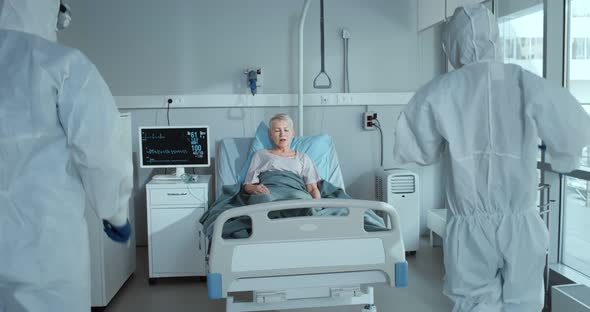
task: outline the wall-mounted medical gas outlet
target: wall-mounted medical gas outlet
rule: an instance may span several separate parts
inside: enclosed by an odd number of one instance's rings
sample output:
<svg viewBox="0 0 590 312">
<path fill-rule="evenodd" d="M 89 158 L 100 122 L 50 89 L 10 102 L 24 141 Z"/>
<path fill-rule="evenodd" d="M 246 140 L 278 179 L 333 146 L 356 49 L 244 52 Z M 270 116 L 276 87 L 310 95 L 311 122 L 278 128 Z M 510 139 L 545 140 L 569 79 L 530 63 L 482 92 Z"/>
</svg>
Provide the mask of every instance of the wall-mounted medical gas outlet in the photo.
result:
<svg viewBox="0 0 590 312">
<path fill-rule="evenodd" d="M 263 79 L 263 73 L 262 68 L 248 68 L 243 72 L 246 76 L 246 83 L 247 87 L 253 95 L 257 94 L 258 93 L 262 93 Z"/>
<path fill-rule="evenodd" d="M 363 128 L 366 130 L 375 130 L 375 127 L 374 120 L 377 119 L 377 113 L 368 111 L 368 112 L 363 113 Z"/>
</svg>

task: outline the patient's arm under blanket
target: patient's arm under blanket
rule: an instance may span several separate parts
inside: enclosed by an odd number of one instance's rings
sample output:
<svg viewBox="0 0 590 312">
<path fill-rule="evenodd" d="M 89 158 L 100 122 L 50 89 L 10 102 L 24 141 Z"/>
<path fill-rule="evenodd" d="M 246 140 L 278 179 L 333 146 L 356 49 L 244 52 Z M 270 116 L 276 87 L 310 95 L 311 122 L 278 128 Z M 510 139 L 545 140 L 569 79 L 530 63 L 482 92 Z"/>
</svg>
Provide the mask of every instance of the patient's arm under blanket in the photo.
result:
<svg viewBox="0 0 590 312">
<path fill-rule="evenodd" d="M 242 206 L 276 201 L 298 199 L 312 199 L 311 195 L 307 191 L 303 179 L 294 173 L 286 171 L 268 171 L 260 174 L 260 182 L 268 188 L 271 193 L 253 195 L 246 193 L 241 185 L 224 186 L 222 194 L 200 220 L 209 235 L 211 236 L 215 219 L 225 210 Z M 311 209 L 303 208 L 297 209 L 274 211 L 268 214 L 271 219 L 314 215 L 331 216 L 341 215 L 344 210 L 336 208 L 317 208 Z M 248 237 L 251 232 L 251 220 L 247 217 L 238 217 L 229 220 L 224 224 L 223 233 L 223 238 L 241 238 Z M 325 181 L 319 181 L 318 186 L 322 198 L 333 198 L 350 199 L 350 196 L 341 189 Z M 386 229 L 383 219 L 373 212 L 369 211 L 365 216 L 365 224 L 368 231 Z"/>
</svg>

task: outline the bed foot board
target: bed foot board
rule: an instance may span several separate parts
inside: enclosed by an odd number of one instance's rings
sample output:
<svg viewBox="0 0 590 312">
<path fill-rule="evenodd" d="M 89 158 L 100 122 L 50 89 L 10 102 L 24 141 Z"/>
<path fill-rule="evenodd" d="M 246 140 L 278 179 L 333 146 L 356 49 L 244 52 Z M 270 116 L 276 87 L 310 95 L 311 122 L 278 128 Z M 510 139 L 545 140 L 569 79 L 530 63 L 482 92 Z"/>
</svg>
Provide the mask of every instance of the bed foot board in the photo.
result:
<svg viewBox="0 0 590 312">
<path fill-rule="evenodd" d="M 377 310 L 374 304 L 374 292 L 373 287 L 367 287 L 366 292 L 362 292 L 361 287 L 343 287 L 339 288 L 278 291 L 255 292 L 254 297 L 254 302 L 235 302 L 233 297 L 228 296 L 226 300 L 226 312 L 264 311 L 322 307 L 338 306 L 357 305 L 363 306 L 361 312 L 376 312 Z"/>
</svg>

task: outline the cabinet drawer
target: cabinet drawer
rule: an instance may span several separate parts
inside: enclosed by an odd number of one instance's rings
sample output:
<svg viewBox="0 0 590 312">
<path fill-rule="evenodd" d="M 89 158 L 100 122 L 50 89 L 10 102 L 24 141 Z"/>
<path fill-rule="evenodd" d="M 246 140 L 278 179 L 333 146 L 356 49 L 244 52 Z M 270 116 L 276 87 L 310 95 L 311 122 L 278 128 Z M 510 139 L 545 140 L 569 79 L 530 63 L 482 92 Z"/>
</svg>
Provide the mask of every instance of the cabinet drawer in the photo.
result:
<svg viewBox="0 0 590 312">
<path fill-rule="evenodd" d="M 201 188 L 166 189 L 159 189 L 149 189 L 149 201 L 150 205 L 166 206 L 181 205 L 188 205 L 194 207 L 205 207 L 205 200 L 206 196 L 205 189 Z"/>
</svg>

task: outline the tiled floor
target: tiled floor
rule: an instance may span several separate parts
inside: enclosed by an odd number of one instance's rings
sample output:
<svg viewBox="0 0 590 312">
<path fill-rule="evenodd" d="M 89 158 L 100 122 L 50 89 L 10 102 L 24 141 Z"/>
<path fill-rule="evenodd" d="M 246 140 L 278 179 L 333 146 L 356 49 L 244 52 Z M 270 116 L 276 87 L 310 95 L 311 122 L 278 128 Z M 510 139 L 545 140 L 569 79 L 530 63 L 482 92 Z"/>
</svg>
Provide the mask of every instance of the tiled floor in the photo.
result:
<svg viewBox="0 0 590 312">
<path fill-rule="evenodd" d="M 147 277 L 147 248 L 138 248 L 137 271 L 126 284 L 105 310 L 105 312 L 129 312 L 133 311 L 150 312 L 162 311 L 167 312 L 181 312 L 185 311 L 198 312 L 220 312 L 225 311 L 225 304 L 223 300 L 208 300 L 206 283 L 195 279 L 167 279 L 159 280 L 155 285 L 149 285 Z M 447 298 L 441 293 L 442 287 L 443 272 L 442 249 L 429 247 L 427 239 L 422 239 L 420 249 L 416 255 L 408 257 L 410 272 L 410 284 L 408 288 L 402 289 L 388 288 L 384 286 L 375 287 L 375 299 L 379 312 L 398 311 L 425 312 L 435 311 L 439 312 L 451 310 L 451 306 Z M 356 312 L 360 311 L 360 307 L 338 307 L 334 308 L 310 309 L 303 311 Z"/>
</svg>

